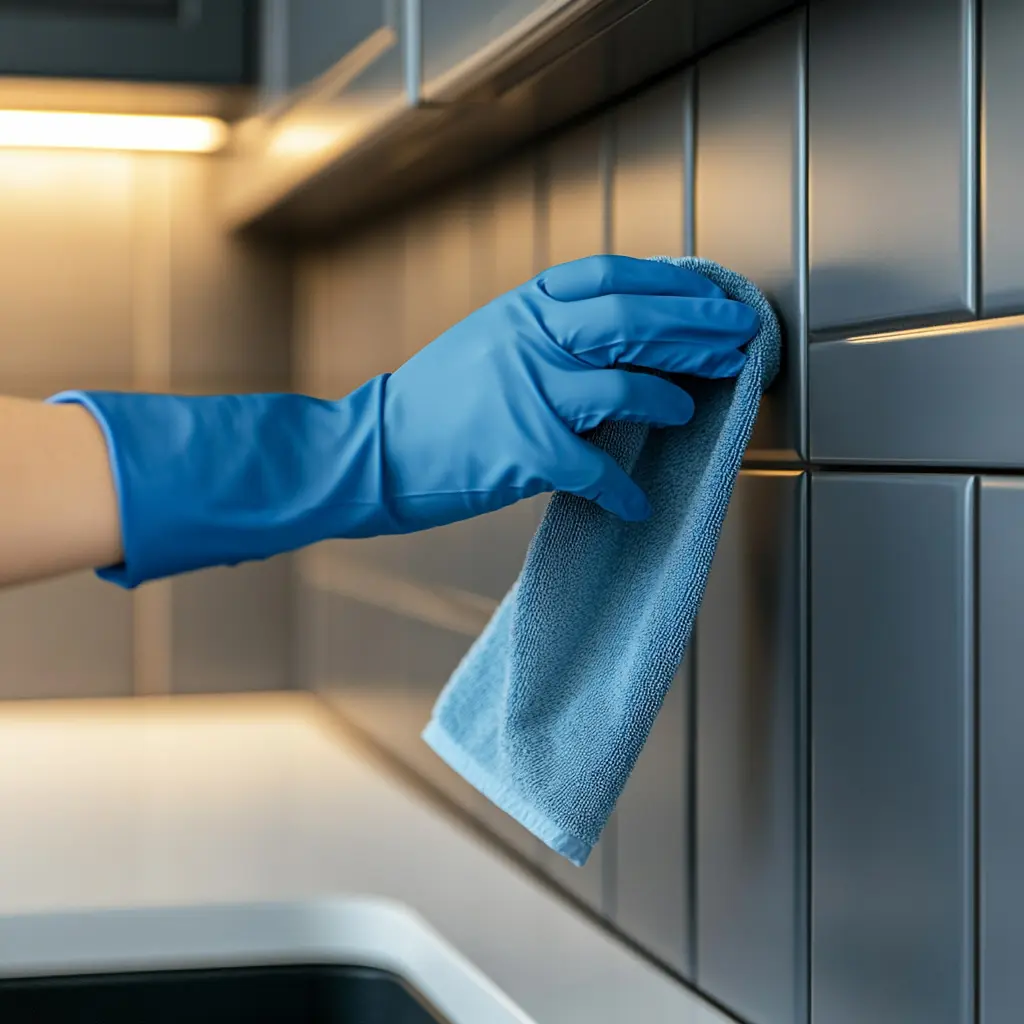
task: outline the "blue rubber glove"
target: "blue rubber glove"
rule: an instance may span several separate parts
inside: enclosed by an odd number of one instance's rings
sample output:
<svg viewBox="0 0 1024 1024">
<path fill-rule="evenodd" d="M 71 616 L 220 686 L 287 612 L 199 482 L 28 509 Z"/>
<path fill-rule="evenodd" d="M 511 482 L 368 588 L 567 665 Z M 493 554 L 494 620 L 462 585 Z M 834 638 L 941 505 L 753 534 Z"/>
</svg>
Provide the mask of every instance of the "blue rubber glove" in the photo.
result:
<svg viewBox="0 0 1024 1024">
<path fill-rule="evenodd" d="M 391 375 L 380 375 L 338 402 L 285 394 L 197 397 L 104 392 L 64 392 L 50 401 L 80 403 L 92 412 L 106 436 L 119 499 L 125 560 L 99 574 L 124 586 L 199 568 L 259 559 L 326 539 L 410 532 L 469 518 L 549 490 L 564 490 L 592 499 L 623 519 L 642 520 L 651 511 L 643 493 L 608 455 L 578 436 L 609 418 L 664 426 L 685 424 L 693 414 L 693 401 L 679 386 L 655 374 L 628 372 L 626 366 L 719 379 L 737 374 L 746 360 L 741 348 L 756 333 L 757 316 L 748 306 L 731 300 L 703 276 L 667 263 L 599 255 L 551 268 L 452 327 Z"/>
</svg>

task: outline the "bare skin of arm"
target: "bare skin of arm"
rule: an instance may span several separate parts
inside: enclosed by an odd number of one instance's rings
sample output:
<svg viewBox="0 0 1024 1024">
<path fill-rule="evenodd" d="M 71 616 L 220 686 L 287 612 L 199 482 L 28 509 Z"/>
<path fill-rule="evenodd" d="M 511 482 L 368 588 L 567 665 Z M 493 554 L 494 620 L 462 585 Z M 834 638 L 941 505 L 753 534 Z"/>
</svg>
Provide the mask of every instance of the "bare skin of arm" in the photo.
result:
<svg viewBox="0 0 1024 1024">
<path fill-rule="evenodd" d="M 116 564 L 123 560 L 117 498 L 105 441 L 97 423 L 86 409 L 76 405 L 48 405 L 38 402 L 0 396 L 0 586 L 43 579 L 71 572 Z"/>
</svg>

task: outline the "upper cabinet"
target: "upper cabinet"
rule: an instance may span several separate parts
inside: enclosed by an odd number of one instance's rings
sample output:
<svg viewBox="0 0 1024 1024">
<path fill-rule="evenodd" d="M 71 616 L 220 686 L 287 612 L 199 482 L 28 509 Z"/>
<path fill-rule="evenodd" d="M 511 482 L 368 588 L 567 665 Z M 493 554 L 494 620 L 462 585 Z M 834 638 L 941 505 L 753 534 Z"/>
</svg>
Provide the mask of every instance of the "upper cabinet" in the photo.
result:
<svg viewBox="0 0 1024 1024">
<path fill-rule="evenodd" d="M 538 22 L 557 13 L 559 9 L 579 6 L 571 0 L 421 0 L 423 78 L 427 95 L 442 87 L 446 79 L 457 76 L 467 63 L 486 62 L 489 48 L 508 42 L 507 36 L 526 33 Z"/>
<path fill-rule="evenodd" d="M 0 76 L 44 76 L 64 78 L 97 78 L 161 82 L 242 85 L 254 79 L 255 4 L 244 0 L 0 0 Z"/>
<path fill-rule="evenodd" d="M 804 394 L 806 351 L 805 295 L 802 267 L 805 263 L 805 105 L 806 11 L 797 11 L 707 56 L 698 66 L 694 197 L 695 253 L 744 273 L 764 290 L 778 313 L 784 334 L 783 372 L 762 403 L 751 445 L 759 458 L 797 459 L 806 453 Z"/>
<path fill-rule="evenodd" d="M 370 0 L 360 3 L 319 0 L 263 0 L 261 7 L 261 113 L 242 141 L 240 161 L 226 175 L 223 210 L 226 223 L 308 238 L 332 232 L 492 162 L 552 130 L 602 106 L 694 57 L 698 44 L 706 47 L 786 6 L 787 0 Z"/>
<path fill-rule="evenodd" d="M 809 324 L 811 332 L 842 336 L 850 327 L 861 333 L 893 326 L 964 319 L 974 312 L 976 80 L 971 49 L 973 4 L 966 0 L 862 0 L 858 3 L 814 3 L 809 7 L 808 98 L 809 189 Z"/>
<path fill-rule="evenodd" d="M 408 57 L 417 53 L 415 15 L 410 4 L 397 0 L 368 0 L 358 3 L 328 3 L 323 0 L 264 0 L 261 7 L 260 44 L 260 83 L 265 103 L 272 106 L 287 98 L 289 104 L 311 92 L 334 99 L 372 92 L 407 95 L 414 99 L 418 86 L 418 65 Z"/>
<path fill-rule="evenodd" d="M 980 46 L 982 75 L 980 108 L 983 121 L 980 133 L 982 148 L 980 163 L 981 230 L 982 314 L 987 317 L 1021 313 L 1024 309 L 1024 263 L 1020 243 L 1021 233 L 1024 228 L 1024 205 L 1021 200 L 1020 171 L 1024 150 L 1024 121 L 1020 99 L 1024 81 L 1024 66 L 1020 59 L 1020 44 L 1024 23 L 1024 7 L 1015 0 L 986 0 L 982 9 Z"/>
<path fill-rule="evenodd" d="M 383 0 L 360 3 L 325 3 L 321 0 L 290 0 L 287 4 L 287 83 L 290 88 L 302 87 L 326 72 L 342 58 L 370 40 L 378 33 L 386 33 L 395 27 L 395 15 L 390 9 L 396 5 Z"/>
</svg>

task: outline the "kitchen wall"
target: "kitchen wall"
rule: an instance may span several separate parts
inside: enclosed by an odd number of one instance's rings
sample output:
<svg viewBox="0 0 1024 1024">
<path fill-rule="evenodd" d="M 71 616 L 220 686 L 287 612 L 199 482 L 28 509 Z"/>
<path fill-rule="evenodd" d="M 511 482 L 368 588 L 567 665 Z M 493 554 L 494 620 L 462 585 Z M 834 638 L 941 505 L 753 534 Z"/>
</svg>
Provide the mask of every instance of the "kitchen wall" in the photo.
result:
<svg viewBox="0 0 1024 1024">
<path fill-rule="evenodd" d="M 601 251 L 708 255 L 753 277 L 773 298 L 786 328 L 783 376 L 765 401 L 723 534 L 693 645 L 606 837 L 585 870 L 569 868 L 465 787 L 417 739 L 436 694 L 516 574 L 542 505 L 533 503 L 424 536 L 313 548 L 298 559 L 300 675 L 384 748 L 667 967 L 751 1024 L 966 1024 L 1016 1021 L 1023 994 L 1016 962 L 1024 941 L 1024 814 L 1021 802 L 1020 612 L 1024 588 L 1024 446 L 1018 409 L 1024 357 L 1020 90 L 1024 11 L 1010 0 L 821 0 L 779 19 L 504 163 L 299 260 L 294 385 L 322 395 L 339 394 L 396 365 L 455 320 L 550 263 Z"/>
<path fill-rule="evenodd" d="M 700 253 L 752 274 L 771 295 L 785 320 L 789 344 L 787 369 L 761 414 L 750 463 L 738 486 L 696 638 L 608 831 L 584 869 L 570 867 L 460 781 L 418 739 L 439 690 L 517 574 L 544 505 L 543 499 L 421 536 L 321 545 L 300 555 L 297 623 L 302 682 L 326 693 L 346 717 L 579 900 L 677 972 L 757 1021 L 794 1021 L 803 1011 L 806 987 L 804 680 L 807 474 L 799 458 L 805 449 L 803 216 L 805 16 L 800 12 L 494 168 L 300 260 L 296 290 L 295 388 L 324 396 L 346 393 L 373 374 L 393 369 L 455 321 L 547 265 L 607 250 L 634 255 Z"/>
<path fill-rule="evenodd" d="M 171 389 L 180 391 L 279 390 L 288 387 L 291 277 L 288 258 L 227 238 L 217 229 L 210 192 L 214 162 L 211 158 L 0 150 L 0 392 L 39 399 L 65 388 Z M 280 560 L 149 584 L 130 595 L 87 574 L 0 592 L 0 698 L 38 698 L 283 688 L 290 673 L 290 563 Z"/>
</svg>

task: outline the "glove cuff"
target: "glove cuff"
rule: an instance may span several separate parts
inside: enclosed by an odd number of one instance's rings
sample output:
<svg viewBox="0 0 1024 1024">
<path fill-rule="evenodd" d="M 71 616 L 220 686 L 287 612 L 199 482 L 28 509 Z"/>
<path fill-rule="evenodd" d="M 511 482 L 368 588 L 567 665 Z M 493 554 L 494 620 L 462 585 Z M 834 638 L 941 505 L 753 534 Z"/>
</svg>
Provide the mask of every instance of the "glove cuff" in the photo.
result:
<svg viewBox="0 0 1024 1024">
<path fill-rule="evenodd" d="M 364 537 L 392 531 L 393 523 L 384 498 L 381 421 L 387 375 L 382 375 L 336 403 L 287 393 L 196 397 L 96 391 L 67 391 L 47 399 L 54 404 L 78 403 L 91 412 L 105 436 L 118 498 L 124 562 L 98 571 L 99 576 L 128 589 L 154 579 L 215 565 L 231 565 L 265 558 L 333 537 Z"/>
</svg>

